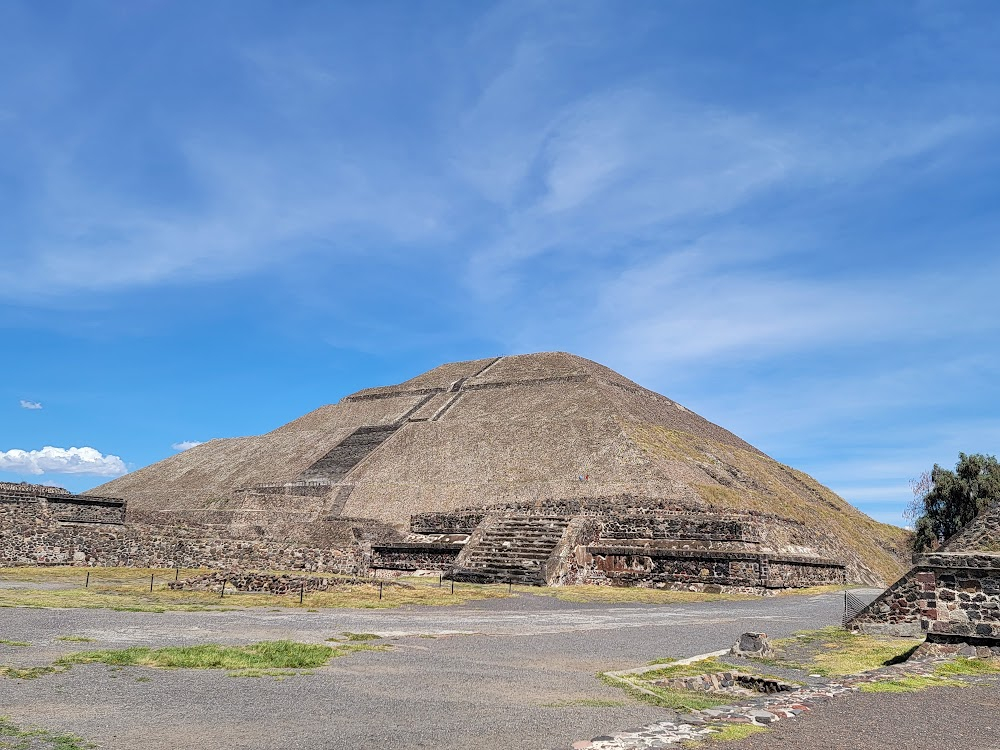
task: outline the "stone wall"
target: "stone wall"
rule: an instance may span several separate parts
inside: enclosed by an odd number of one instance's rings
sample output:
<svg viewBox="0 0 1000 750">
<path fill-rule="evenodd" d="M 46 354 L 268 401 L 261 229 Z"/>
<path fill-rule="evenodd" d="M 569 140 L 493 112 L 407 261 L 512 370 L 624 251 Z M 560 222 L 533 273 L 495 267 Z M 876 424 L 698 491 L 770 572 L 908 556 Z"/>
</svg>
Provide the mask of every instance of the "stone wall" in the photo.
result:
<svg viewBox="0 0 1000 750">
<path fill-rule="evenodd" d="M 486 515 L 486 511 L 481 509 L 474 510 L 463 510 L 440 513 L 422 513 L 411 516 L 410 521 L 410 529 L 412 533 L 430 535 L 447 534 L 471 534 L 476 526 L 480 524 Z"/>
<path fill-rule="evenodd" d="M 59 520 L 44 503 L 0 503 L 0 566 L 77 564 L 99 566 L 245 568 L 250 569 L 299 569 L 312 571 L 353 572 L 363 568 L 365 551 L 362 545 L 341 549 L 309 547 L 287 542 L 230 539 L 212 535 L 209 529 L 146 524 L 68 523 Z"/>
<path fill-rule="evenodd" d="M 370 567 L 374 569 L 384 569 L 405 571 L 428 570 L 446 571 L 452 568 L 459 553 L 464 546 L 460 544 L 442 544 L 396 543 L 385 545 L 372 545 Z"/>
<path fill-rule="evenodd" d="M 680 515 L 627 514 L 614 516 L 603 520 L 602 539 L 654 539 L 724 541 L 737 541 L 745 543 L 759 543 L 761 538 L 751 524 L 744 520 L 724 517 L 711 517 L 704 514 L 698 516 Z"/>
<path fill-rule="evenodd" d="M 785 556 L 739 551 L 678 550 L 590 545 L 578 549 L 579 582 L 607 585 L 682 588 L 693 590 L 762 590 L 838 584 L 844 581 L 844 565 L 818 558 Z"/>
<path fill-rule="evenodd" d="M 1000 639 L 1000 555 L 987 554 L 933 553 L 917 557 L 915 567 L 851 620 L 853 626 L 870 633 L 915 636 L 927 633 L 928 640 L 983 639 L 994 641 Z"/>
<path fill-rule="evenodd" d="M 954 552 L 1000 552 L 1000 503 L 996 503 L 982 512 L 969 524 L 946 542 L 941 551 Z"/>
</svg>

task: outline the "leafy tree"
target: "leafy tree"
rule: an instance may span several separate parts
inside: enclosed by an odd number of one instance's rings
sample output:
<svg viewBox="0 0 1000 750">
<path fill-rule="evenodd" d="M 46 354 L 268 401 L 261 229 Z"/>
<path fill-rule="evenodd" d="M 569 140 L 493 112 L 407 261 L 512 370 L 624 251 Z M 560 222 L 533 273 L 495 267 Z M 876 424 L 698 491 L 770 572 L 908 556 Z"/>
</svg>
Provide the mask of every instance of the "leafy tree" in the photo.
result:
<svg viewBox="0 0 1000 750">
<path fill-rule="evenodd" d="M 937 546 L 972 521 L 978 513 L 995 501 L 1000 501 L 1000 464 L 995 456 L 960 453 L 954 472 L 935 464 L 932 470 L 911 483 L 914 495 L 908 514 L 915 520 L 914 550 L 919 552 Z"/>
</svg>

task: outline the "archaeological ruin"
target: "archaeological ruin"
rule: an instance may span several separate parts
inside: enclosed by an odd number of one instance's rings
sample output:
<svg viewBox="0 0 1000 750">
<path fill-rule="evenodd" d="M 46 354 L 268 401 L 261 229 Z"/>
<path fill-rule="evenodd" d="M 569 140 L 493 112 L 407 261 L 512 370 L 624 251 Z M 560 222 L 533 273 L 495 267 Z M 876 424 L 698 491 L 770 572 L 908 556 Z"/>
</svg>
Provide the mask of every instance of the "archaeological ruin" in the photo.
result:
<svg viewBox="0 0 1000 750">
<path fill-rule="evenodd" d="M 1000 503 L 986 509 L 971 523 L 933 552 L 914 556 L 912 569 L 888 588 L 881 596 L 852 618 L 850 623 L 855 629 L 874 634 L 899 636 L 926 637 L 924 651 L 954 652 L 975 656 L 1000 656 Z"/>
<path fill-rule="evenodd" d="M 599 364 L 567 353 L 540 353 L 445 364 L 398 385 L 365 389 L 260 436 L 213 440 L 79 495 L 35 485 L 0 486 L 0 564 L 129 565 L 320 571 L 390 576 L 415 571 L 437 571 L 456 580 L 559 585 L 571 583 L 767 593 L 779 589 L 846 582 L 882 585 L 902 574 L 907 533 L 869 518 L 806 474 L 782 465 L 728 431 Z"/>
</svg>

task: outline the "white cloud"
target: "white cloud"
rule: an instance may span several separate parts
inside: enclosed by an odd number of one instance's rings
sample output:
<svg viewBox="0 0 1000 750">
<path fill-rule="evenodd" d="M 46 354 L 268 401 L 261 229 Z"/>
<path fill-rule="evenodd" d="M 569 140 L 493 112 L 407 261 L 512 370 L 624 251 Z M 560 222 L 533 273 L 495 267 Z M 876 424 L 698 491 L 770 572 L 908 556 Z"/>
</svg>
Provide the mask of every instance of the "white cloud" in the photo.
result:
<svg viewBox="0 0 1000 750">
<path fill-rule="evenodd" d="M 40 410 L 43 408 L 42 403 L 28 400 L 21 399 L 20 404 L 21 408 L 29 410 Z"/>
<path fill-rule="evenodd" d="M 75 474 L 112 477 L 124 474 L 128 471 L 122 459 L 114 455 L 105 455 L 90 447 L 81 447 L 61 448 L 46 446 L 39 450 L 26 451 L 17 449 L 0 452 L 0 471 L 36 475 L 48 473 L 65 474 Z"/>
<path fill-rule="evenodd" d="M 197 446 L 203 444 L 202 441 L 197 441 L 189 440 L 175 443 L 174 442 L 171 446 L 174 450 L 179 451 L 185 451 Z"/>
</svg>

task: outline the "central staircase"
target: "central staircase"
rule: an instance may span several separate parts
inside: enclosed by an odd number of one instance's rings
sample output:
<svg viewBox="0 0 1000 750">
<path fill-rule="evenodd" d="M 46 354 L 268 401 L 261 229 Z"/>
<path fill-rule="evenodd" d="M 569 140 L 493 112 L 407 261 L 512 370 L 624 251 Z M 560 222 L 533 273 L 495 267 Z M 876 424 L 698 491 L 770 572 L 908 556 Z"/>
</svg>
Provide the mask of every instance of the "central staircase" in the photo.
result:
<svg viewBox="0 0 1000 750">
<path fill-rule="evenodd" d="M 515 583 L 531 585 L 546 585 L 545 565 L 559 543 L 570 521 L 569 517 L 550 515 L 529 515 L 525 514 L 485 520 L 480 535 L 474 535 L 460 555 L 448 577 L 461 582 L 490 583 Z"/>
</svg>

